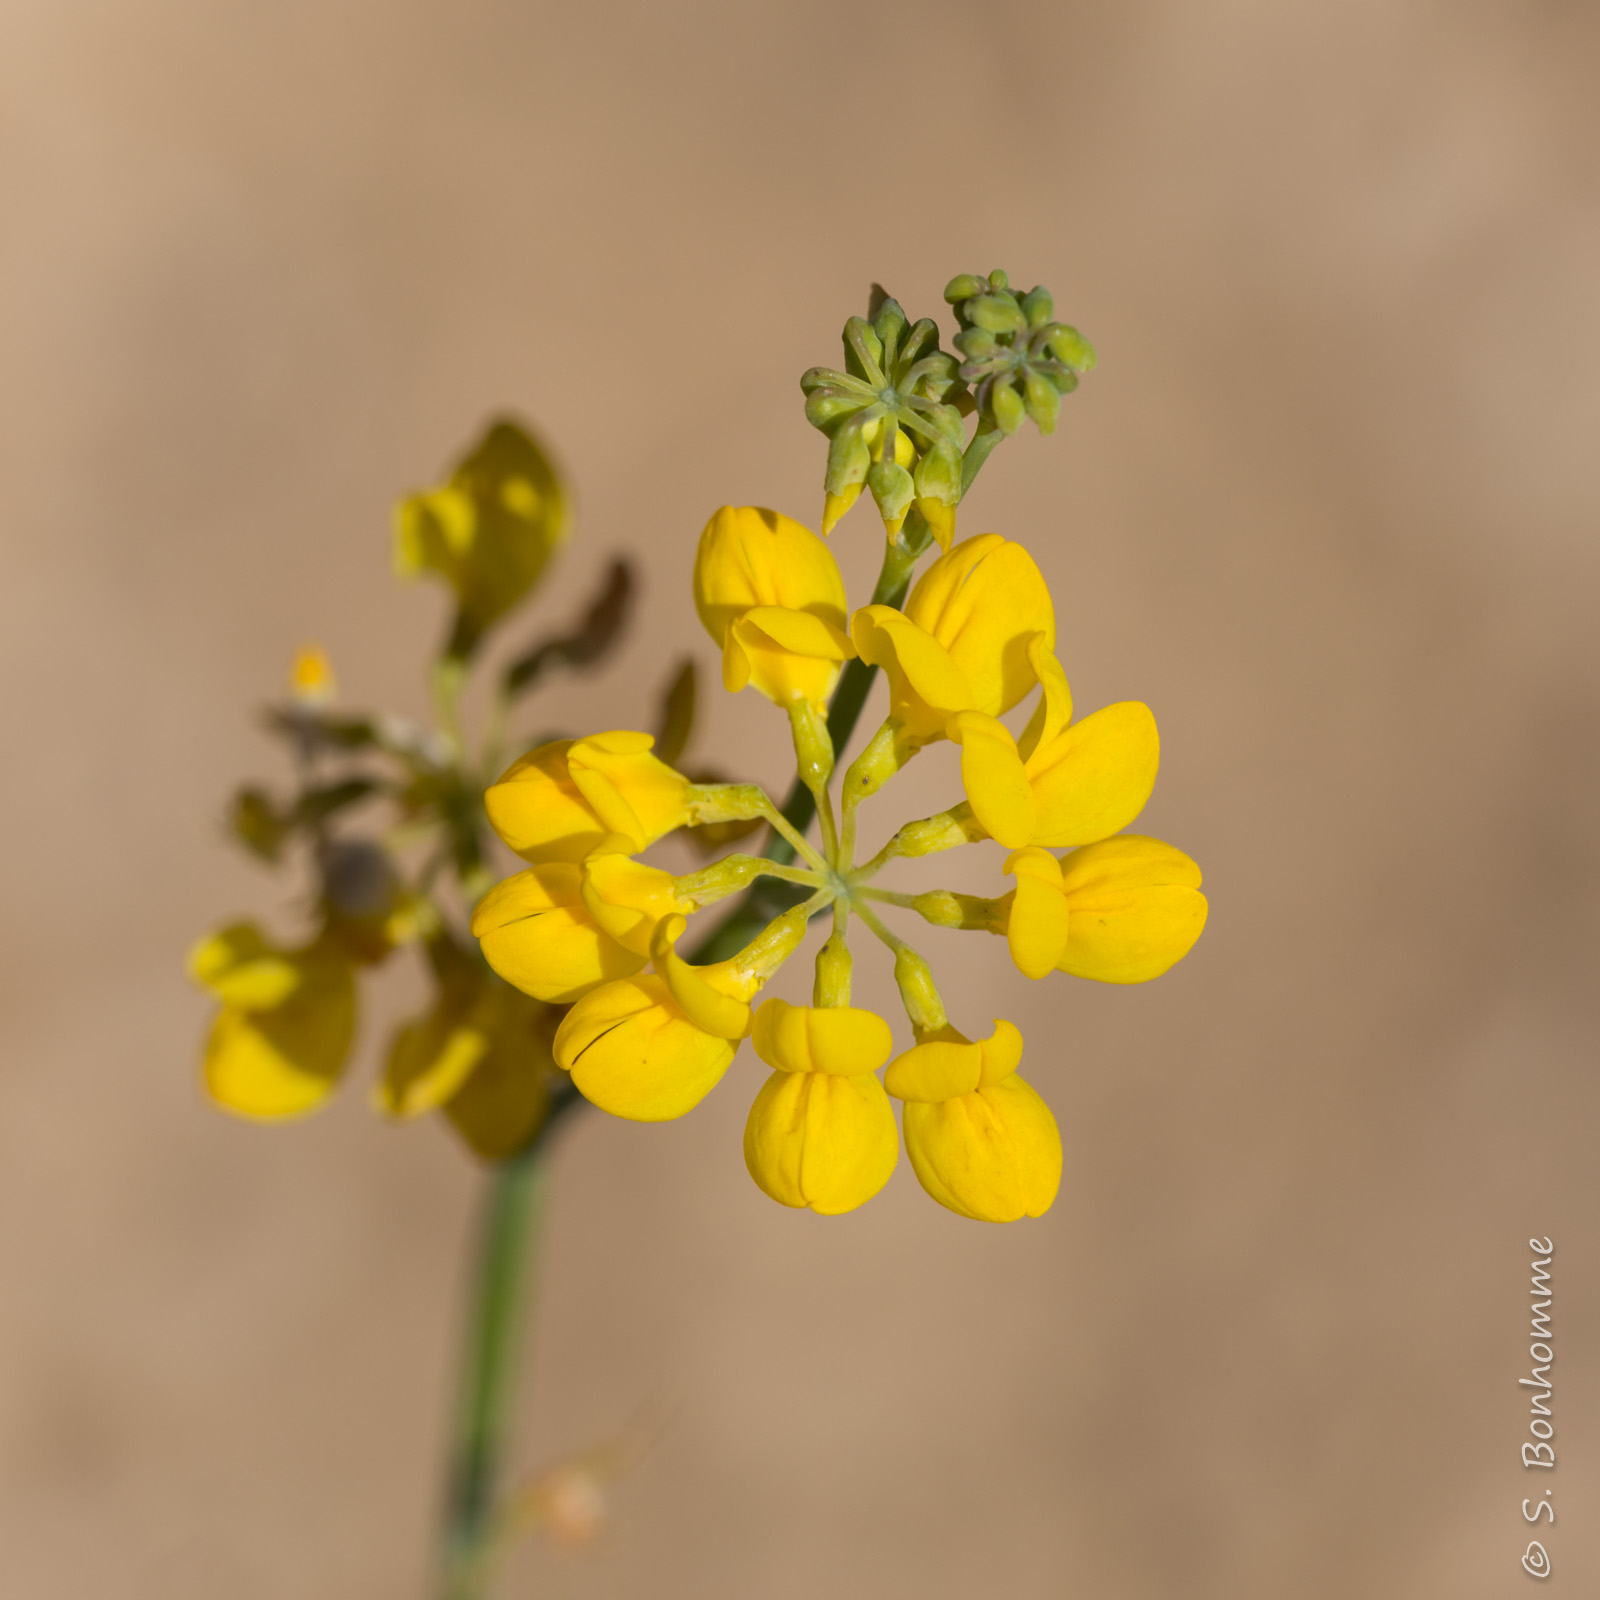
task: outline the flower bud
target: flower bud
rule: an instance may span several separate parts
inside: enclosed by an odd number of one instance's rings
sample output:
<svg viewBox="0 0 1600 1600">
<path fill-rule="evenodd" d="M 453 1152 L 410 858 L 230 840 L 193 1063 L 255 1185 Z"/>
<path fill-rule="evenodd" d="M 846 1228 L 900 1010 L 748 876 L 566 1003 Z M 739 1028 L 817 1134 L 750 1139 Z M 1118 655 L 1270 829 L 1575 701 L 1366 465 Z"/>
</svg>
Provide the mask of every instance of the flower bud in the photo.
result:
<svg viewBox="0 0 1600 1600">
<path fill-rule="evenodd" d="M 875 500 L 888 532 L 892 537 L 900 531 L 914 496 L 913 476 L 898 461 L 878 460 L 872 464 L 868 478 L 868 486 Z"/>
</svg>

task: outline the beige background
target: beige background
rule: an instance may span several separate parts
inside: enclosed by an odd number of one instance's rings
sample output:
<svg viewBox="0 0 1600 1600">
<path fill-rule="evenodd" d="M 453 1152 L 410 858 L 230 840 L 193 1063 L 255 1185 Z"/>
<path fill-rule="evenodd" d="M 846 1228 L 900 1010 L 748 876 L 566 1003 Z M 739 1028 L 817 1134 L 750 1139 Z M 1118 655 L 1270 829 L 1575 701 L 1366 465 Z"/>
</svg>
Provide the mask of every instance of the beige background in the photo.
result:
<svg viewBox="0 0 1600 1600">
<path fill-rule="evenodd" d="M 433 477 L 493 407 L 513 405 L 547 429 L 579 485 L 582 530 L 540 606 L 559 618 L 623 548 L 650 585 L 641 627 L 608 675 L 553 691 L 527 729 L 637 723 L 677 652 L 711 653 L 687 609 L 687 559 L 705 515 L 725 500 L 818 514 L 822 455 L 795 388 L 878 277 L 918 314 L 958 269 L 1045 280 L 1103 355 L 1053 442 L 1027 435 L 994 460 L 963 516 L 1029 542 L 1057 590 L 1063 657 L 1082 706 L 1144 697 L 1162 721 L 1165 770 L 1144 824 L 1203 862 L 1214 916 L 1192 960 L 1146 989 L 1022 983 L 996 941 L 929 942 L 964 1021 L 1014 1016 L 1068 1146 L 1062 1198 L 1044 1222 L 990 1230 L 939 1211 L 904 1170 L 865 1212 L 830 1222 L 771 1206 L 743 1173 L 738 1134 L 759 1073 L 748 1055 L 693 1117 L 654 1129 L 587 1115 L 563 1143 L 517 1461 L 530 1469 L 611 1432 L 653 1397 L 677 1395 L 676 1422 L 615 1497 L 613 1528 L 588 1557 L 527 1550 L 506 1593 L 557 1596 L 1496 1597 L 1524 1592 L 1521 1469 L 1528 1236 L 1556 1236 L 1559 1443 L 1552 1593 L 1590 1593 L 1600 1571 L 1595 1138 L 1596 452 L 1600 402 L 1595 8 L 1579 4 L 1229 3 L 998 6 L 8 2 L 0 26 L 0 371 L 4 376 L 4 1074 L 0 1092 L 0 1589 L 33 1600 L 421 1596 L 474 1175 L 442 1128 L 377 1125 L 358 1085 L 309 1125 L 260 1131 L 207 1111 L 193 1081 L 205 1005 L 179 975 L 185 942 L 224 914 L 292 911 L 292 895 L 230 854 L 217 821 L 234 781 L 283 772 L 252 718 L 303 637 L 327 643 L 351 701 L 421 709 L 419 662 L 441 623 L 437 595 L 388 582 L 386 510 L 397 490 Z M 784 731 L 768 706 L 716 694 L 700 749 L 779 783 Z M 875 807 L 872 831 L 951 797 L 951 768 L 934 757 Z M 834 539 L 861 597 L 879 538 L 863 510 Z"/>
</svg>

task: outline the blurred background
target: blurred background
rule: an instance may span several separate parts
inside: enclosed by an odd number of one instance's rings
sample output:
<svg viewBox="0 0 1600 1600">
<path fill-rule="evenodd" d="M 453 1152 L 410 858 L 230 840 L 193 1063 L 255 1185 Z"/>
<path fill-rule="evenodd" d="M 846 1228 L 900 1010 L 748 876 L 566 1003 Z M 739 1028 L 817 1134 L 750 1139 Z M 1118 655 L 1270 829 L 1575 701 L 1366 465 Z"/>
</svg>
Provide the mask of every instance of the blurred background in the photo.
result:
<svg viewBox="0 0 1600 1600">
<path fill-rule="evenodd" d="M 610 671 L 547 690 L 524 731 L 645 724 L 672 661 L 714 655 L 688 608 L 688 560 L 705 517 L 730 500 L 819 517 L 824 443 L 803 421 L 797 383 L 879 279 L 918 316 L 958 270 L 1045 282 L 1102 355 L 1050 441 L 1027 429 L 991 462 L 961 521 L 1026 541 L 1056 590 L 1063 659 L 1081 708 L 1140 697 L 1161 721 L 1164 772 L 1141 826 L 1200 860 L 1214 909 L 1193 957 L 1143 989 L 1020 980 L 999 941 L 925 937 L 960 1021 L 1017 1020 L 1068 1150 L 1061 1198 L 1044 1221 L 990 1229 L 939 1210 L 903 1168 L 869 1208 L 831 1221 L 774 1207 L 744 1173 L 739 1133 L 761 1071 L 748 1053 L 693 1116 L 654 1128 L 583 1114 L 562 1137 L 514 1464 L 533 1471 L 674 1396 L 674 1422 L 615 1494 L 606 1536 L 582 1556 L 525 1548 L 508 1596 L 1500 1597 L 1521 1583 L 1522 1497 L 1555 1488 L 1554 1589 L 1577 1595 L 1600 1567 L 1595 985 L 1600 171 L 1593 84 L 1600 11 L 1579 3 L 715 4 L 8 2 L 0 13 L 0 335 L 7 871 L 0 966 L 0 1535 L 6 1591 L 45 1600 L 420 1596 L 430 1548 L 476 1173 L 441 1123 L 389 1129 L 364 1105 L 372 1048 L 331 1110 L 291 1129 L 239 1125 L 201 1103 L 195 1062 L 209 1004 L 181 975 L 198 931 L 247 910 L 285 925 L 293 901 L 224 842 L 221 812 L 237 780 L 286 774 L 254 718 L 307 638 L 329 648 L 348 704 L 424 711 L 421 664 L 445 623 L 439 592 L 389 581 L 388 511 L 399 491 L 436 480 L 493 410 L 511 407 L 544 431 L 578 488 L 579 532 L 516 641 L 570 612 L 623 550 L 646 584 L 636 630 Z M 1523 1473 L 1528 1237 L 1555 1237 L 1557 1473 Z M 695 756 L 782 786 L 784 719 L 711 675 Z M 867 813 L 867 838 L 953 798 L 954 764 L 930 755 Z M 833 536 L 855 596 L 865 598 L 883 535 L 865 502 Z M 404 959 L 382 980 L 374 1024 L 409 1002 Z"/>
</svg>

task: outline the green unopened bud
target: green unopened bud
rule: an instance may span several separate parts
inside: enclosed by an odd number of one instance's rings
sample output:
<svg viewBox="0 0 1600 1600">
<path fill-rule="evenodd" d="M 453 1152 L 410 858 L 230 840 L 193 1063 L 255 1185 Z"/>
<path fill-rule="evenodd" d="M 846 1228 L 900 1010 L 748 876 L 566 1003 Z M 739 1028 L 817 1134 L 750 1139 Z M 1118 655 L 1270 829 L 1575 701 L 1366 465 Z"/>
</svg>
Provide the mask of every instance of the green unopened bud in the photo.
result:
<svg viewBox="0 0 1600 1600">
<path fill-rule="evenodd" d="M 819 950 L 816 960 L 813 994 L 813 1005 L 820 1007 L 849 1006 L 851 995 L 852 959 L 847 943 L 835 931 Z"/>
<path fill-rule="evenodd" d="M 998 293 L 1007 290 L 1009 286 L 1009 278 L 1007 273 L 1000 269 L 993 269 L 988 276 L 988 280 L 991 290 Z"/>
<path fill-rule="evenodd" d="M 765 859 L 742 854 L 733 854 L 700 871 L 677 878 L 673 886 L 674 895 L 700 909 L 749 887 L 769 864 Z"/>
<path fill-rule="evenodd" d="M 1030 369 L 1025 372 L 1025 407 L 1028 414 L 1036 424 L 1041 434 L 1048 435 L 1054 431 L 1060 404 L 1060 395 L 1052 383 L 1045 377 Z"/>
<path fill-rule="evenodd" d="M 948 1024 L 947 1015 L 927 961 L 909 947 L 902 946 L 895 955 L 895 979 L 913 1028 L 918 1032 L 939 1030 Z"/>
<path fill-rule="evenodd" d="M 844 347 L 847 370 L 853 375 L 876 386 L 883 382 L 882 362 L 883 346 L 876 332 L 866 320 L 858 316 L 852 316 L 846 322 L 844 332 Z"/>
<path fill-rule="evenodd" d="M 915 493 L 919 501 L 933 499 L 952 506 L 959 502 L 961 491 L 962 461 L 960 450 L 942 440 L 932 446 L 918 461 L 914 476 Z"/>
<path fill-rule="evenodd" d="M 1021 306 L 1030 328 L 1040 328 L 1049 322 L 1053 314 L 1053 299 L 1047 288 L 1038 284 L 1022 298 Z"/>
<path fill-rule="evenodd" d="M 1006 378 L 999 378 L 993 383 L 989 392 L 989 409 L 998 428 L 1006 435 L 1014 434 L 1024 418 L 1025 408 L 1022 399 Z"/>
<path fill-rule="evenodd" d="M 943 297 L 947 303 L 954 305 L 984 293 L 983 281 L 971 274 L 964 273 L 953 277 L 947 284 L 943 292 Z"/>
<path fill-rule="evenodd" d="M 789 706 L 798 774 L 806 785 L 814 790 L 825 786 L 831 777 L 835 763 L 835 752 L 824 717 L 808 701 L 800 699 Z"/>
<path fill-rule="evenodd" d="M 987 838 L 986 832 L 976 821 L 968 805 L 964 802 L 947 812 L 902 826 L 894 840 L 894 856 L 912 858 L 936 853 Z"/>
<path fill-rule="evenodd" d="M 1067 366 L 1078 373 L 1086 373 L 1095 366 L 1097 357 L 1093 346 L 1073 327 L 1058 323 L 1050 326 L 1047 332 L 1047 341 L 1054 355 Z"/>
<path fill-rule="evenodd" d="M 872 326 L 880 341 L 884 364 L 892 363 L 900 346 L 902 337 L 908 326 L 908 319 L 897 301 L 891 297 L 884 300 L 873 317 Z"/>
<path fill-rule="evenodd" d="M 820 388 L 814 390 L 808 395 L 805 406 L 806 419 L 815 427 L 826 430 L 839 420 L 861 409 L 868 403 L 862 396 L 835 388 Z"/>
<path fill-rule="evenodd" d="M 900 343 L 898 361 L 912 366 L 926 354 L 936 350 L 938 339 L 937 325 L 930 319 L 922 318 L 913 324 Z"/>
<path fill-rule="evenodd" d="M 990 358 L 1001 352 L 1004 347 L 990 330 L 975 325 L 962 330 L 953 341 L 955 348 L 970 360 L 982 360 Z"/>
<path fill-rule="evenodd" d="M 1025 318 L 1021 309 L 1009 295 L 997 295 L 991 294 L 974 299 L 967 307 L 967 313 L 974 325 L 996 334 L 1010 334 L 1019 331 L 1025 324 Z"/>
<path fill-rule="evenodd" d="M 857 493 L 866 481 L 872 463 L 870 450 L 864 434 L 864 423 L 860 417 L 843 425 L 830 439 L 824 487 L 828 494 L 841 496 L 853 488 Z"/>
<path fill-rule="evenodd" d="M 914 496 L 914 484 L 911 474 L 898 461 L 880 460 L 872 464 L 867 482 L 888 532 L 893 535 L 900 531 Z"/>
</svg>

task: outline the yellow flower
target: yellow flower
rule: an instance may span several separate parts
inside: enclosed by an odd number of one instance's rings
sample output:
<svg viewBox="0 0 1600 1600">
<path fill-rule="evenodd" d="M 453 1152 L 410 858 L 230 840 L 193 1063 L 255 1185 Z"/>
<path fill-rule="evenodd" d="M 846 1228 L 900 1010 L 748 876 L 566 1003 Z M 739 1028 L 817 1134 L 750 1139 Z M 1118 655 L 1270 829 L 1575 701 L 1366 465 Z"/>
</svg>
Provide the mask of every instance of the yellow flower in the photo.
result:
<svg viewBox="0 0 1600 1600">
<path fill-rule="evenodd" d="M 547 454 L 525 429 L 504 419 L 491 426 L 480 443 L 460 461 L 447 484 L 410 495 L 400 502 L 395 513 L 395 565 L 402 577 L 429 570 L 438 573 L 455 591 L 460 612 L 470 631 L 480 633 L 517 604 L 540 577 L 551 555 L 564 543 L 568 532 L 568 496 Z"/>
<path fill-rule="evenodd" d="M 355 1027 L 356 999 L 352 965 L 328 940 L 299 949 L 277 948 L 251 923 L 237 923 L 199 941 L 190 951 L 187 967 L 192 978 L 224 1002 L 208 1036 L 203 1059 L 204 1083 L 215 1103 L 241 1117 L 276 1121 L 305 1114 L 320 1105 L 337 1085 L 347 1061 Z"/>
<path fill-rule="evenodd" d="M 892 1110 L 876 1072 L 893 1049 L 889 1026 L 873 1012 L 849 1007 L 796 1007 L 772 998 L 755 1013 L 753 1044 L 758 1056 L 775 1069 L 752 1105 L 744 1137 L 745 1163 L 758 1186 L 779 1203 L 828 1215 L 850 1211 L 875 1195 L 888 1180 L 898 1160 L 898 1139 Z"/>
<path fill-rule="evenodd" d="M 1054 969 L 1104 982 L 1132 984 L 1160 976 L 1189 952 L 1205 925 L 1207 907 L 1198 866 L 1179 850 L 1149 837 L 1123 835 L 1075 850 L 1059 861 L 1041 848 L 1014 851 L 1004 869 L 1018 878 L 1005 926 L 1011 957 L 1026 977 L 1039 978 Z"/>
<path fill-rule="evenodd" d="M 629 851 L 638 852 L 688 820 L 690 781 L 650 754 L 655 739 L 641 732 L 613 731 L 576 741 L 563 740 L 540 746 L 520 758 L 485 792 L 484 803 L 491 825 L 510 849 L 536 865 L 554 862 L 581 862 L 612 834 L 625 838 Z"/>
<path fill-rule="evenodd" d="M 296 652 L 291 665 L 289 684 L 291 699 L 299 705 L 308 706 L 320 705 L 332 699 L 337 694 L 337 682 L 328 657 L 319 645 L 307 644 Z"/>
<path fill-rule="evenodd" d="M 992 1038 L 975 1044 L 949 1025 L 930 1035 L 891 1062 L 885 1080 L 888 1093 L 903 1100 L 905 1146 L 919 1181 L 930 1196 L 949 1209 L 978 1221 L 1005 1222 L 1045 1213 L 1058 1191 L 1062 1165 L 1060 1134 L 1047 1104 L 1017 1073 L 1024 1045 L 1019 1031 L 1009 1022 L 996 1021 Z"/>
<path fill-rule="evenodd" d="M 657 925 L 666 916 L 689 908 L 675 896 L 673 875 L 630 859 L 627 840 L 611 835 L 581 863 L 548 862 L 508 878 L 491 889 L 478 904 L 470 926 L 490 967 L 510 984 L 541 1001 L 569 1004 L 604 982 L 632 975 L 647 963 Z"/>
<path fill-rule="evenodd" d="M 547 1106 L 554 1013 L 501 982 L 468 970 L 443 986 L 432 1009 L 398 1029 L 373 1101 L 381 1112 L 404 1121 L 441 1108 L 476 1154 L 490 1160 L 504 1159 L 520 1150 L 536 1132 Z"/>
<path fill-rule="evenodd" d="M 974 709 L 951 718 L 948 735 L 962 746 L 962 781 L 974 816 L 989 835 L 1011 849 L 1032 845 L 1060 848 L 1100 841 L 1126 827 L 1139 813 L 1152 791 L 1159 763 L 1159 742 L 1154 716 L 1141 702 L 1124 702 L 1109 706 L 1076 723 L 1071 723 L 1071 696 L 1064 673 L 1042 634 L 1028 641 L 1026 653 L 1042 687 L 1041 700 L 1020 742 L 993 716 Z"/>
<path fill-rule="evenodd" d="M 1029 640 L 1040 634 L 1053 650 L 1055 634 L 1053 603 L 1038 567 L 1022 547 L 995 534 L 985 534 L 959 544 L 935 561 L 913 588 L 903 612 L 876 604 L 855 612 L 851 633 L 861 659 L 884 668 L 890 686 L 891 714 L 914 746 L 945 737 L 951 718 L 974 710 L 996 718 L 1018 703 L 1036 683 L 1036 672 L 1028 652 Z"/>
<path fill-rule="evenodd" d="M 843 662 L 855 653 L 845 630 L 846 596 L 838 566 L 824 542 L 799 523 L 771 511 L 748 507 L 722 507 L 707 524 L 700 541 L 694 572 L 695 602 L 702 621 L 723 654 L 724 686 L 734 692 L 749 684 L 782 706 L 803 702 L 820 708 L 833 688 Z"/>
</svg>

